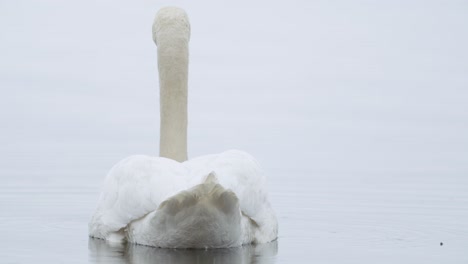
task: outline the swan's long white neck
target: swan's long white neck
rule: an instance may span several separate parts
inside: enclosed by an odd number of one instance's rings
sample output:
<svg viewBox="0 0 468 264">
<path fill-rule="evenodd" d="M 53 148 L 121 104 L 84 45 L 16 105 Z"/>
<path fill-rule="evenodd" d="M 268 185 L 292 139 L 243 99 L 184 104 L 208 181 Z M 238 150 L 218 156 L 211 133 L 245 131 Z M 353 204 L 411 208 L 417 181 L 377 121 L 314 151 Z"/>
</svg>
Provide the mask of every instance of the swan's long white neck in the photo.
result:
<svg viewBox="0 0 468 264">
<path fill-rule="evenodd" d="M 172 159 L 181 162 L 187 160 L 187 95 L 189 51 L 188 47 L 190 36 L 190 26 L 188 18 L 185 12 L 181 9 L 173 7 L 167 7 L 161 9 L 157 14 L 153 24 L 152 32 L 154 41 L 157 46 L 160 93 L 160 156 Z"/>
</svg>

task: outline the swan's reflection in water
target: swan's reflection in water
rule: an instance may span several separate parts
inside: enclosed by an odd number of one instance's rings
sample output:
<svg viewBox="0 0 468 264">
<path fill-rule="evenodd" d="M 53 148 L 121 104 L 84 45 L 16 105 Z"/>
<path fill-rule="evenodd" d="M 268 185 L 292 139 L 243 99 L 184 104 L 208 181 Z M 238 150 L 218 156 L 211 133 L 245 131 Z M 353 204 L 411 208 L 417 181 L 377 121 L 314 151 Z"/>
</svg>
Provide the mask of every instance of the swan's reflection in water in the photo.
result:
<svg viewBox="0 0 468 264">
<path fill-rule="evenodd" d="M 188 264 L 221 263 L 225 264 L 252 263 L 259 263 L 264 264 L 271 263 L 275 263 L 278 247 L 277 241 L 265 244 L 257 245 L 249 245 L 236 248 L 202 250 L 204 249 L 166 249 L 149 247 L 130 244 L 109 244 L 105 240 L 89 238 L 89 259 L 91 263 L 110 263 L 143 264 L 169 263 Z"/>
</svg>

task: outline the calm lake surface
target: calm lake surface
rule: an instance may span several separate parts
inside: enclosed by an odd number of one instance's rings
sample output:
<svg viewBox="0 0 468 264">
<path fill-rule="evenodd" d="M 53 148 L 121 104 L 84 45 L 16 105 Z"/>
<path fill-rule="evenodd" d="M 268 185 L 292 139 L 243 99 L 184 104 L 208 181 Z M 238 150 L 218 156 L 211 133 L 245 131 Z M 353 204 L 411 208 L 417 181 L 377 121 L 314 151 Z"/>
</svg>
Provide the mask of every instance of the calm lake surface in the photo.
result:
<svg viewBox="0 0 468 264">
<path fill-rule="evenodd" d="M 104 176 L 98 171 L 79 172 L 63 171 L 50 172 L 32 171 L 28 172 L 14 171 L 1 175 L 2 183 L 0 187 L 0 231 L 3 237 L 0 243 L 0 263 L 312 263 L 316 262 L 335 263 L 465 263 L 468 259 L 468 178 L 464 175 L 426 173 L 353 175 L 340 173 L 327 175 L 305 170 L 265 168 L 269 175 L 271 199 L 278 216 L 280 230 L 278 240 L 271 244 L 219 250 L 172 250 L 130 245 L 111 245 L 101 240 L 87 238 L 87 224 L 96 204 L 99 193 L 99 186 Z"/>
</svg>

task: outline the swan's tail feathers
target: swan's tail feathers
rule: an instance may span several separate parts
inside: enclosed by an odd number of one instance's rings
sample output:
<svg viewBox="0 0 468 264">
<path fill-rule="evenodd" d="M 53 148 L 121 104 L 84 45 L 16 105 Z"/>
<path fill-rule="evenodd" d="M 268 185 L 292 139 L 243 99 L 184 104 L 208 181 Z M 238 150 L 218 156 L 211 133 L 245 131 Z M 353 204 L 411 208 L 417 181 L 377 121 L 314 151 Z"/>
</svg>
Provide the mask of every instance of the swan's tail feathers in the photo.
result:
<svg viewBox="0 0 468 264">
<path fill-rule="evenodd" d="M 129 241 L 137 243 L 152 246 L 172 248 L 222 248 L 242 245 L 241 228 L 241 213 L 237 196 L 231 190 L 227 189 L 220 185 L 214 172 L 212 172 L 205 178 L 204 182 L 186 191 L 183 191 L 169 198 L 160 204 L 158 210 L 145 217 L 143 220 L 134 222 L 129 229 Z M 144 230 L 149 231 L 148 226 L 151 231 L 151 238 L 138 233 Z M 136 237 L 139 241 L 131 241 Z"/>
<path fill-rule="evenodd" d="M 213 171 L 209 173 L 205 178 L 203 182 L 204 184 L 208 184 L 211 183 L 215 184 L 219 183 L 218 180 L 216 173 Z"/>
</svg>

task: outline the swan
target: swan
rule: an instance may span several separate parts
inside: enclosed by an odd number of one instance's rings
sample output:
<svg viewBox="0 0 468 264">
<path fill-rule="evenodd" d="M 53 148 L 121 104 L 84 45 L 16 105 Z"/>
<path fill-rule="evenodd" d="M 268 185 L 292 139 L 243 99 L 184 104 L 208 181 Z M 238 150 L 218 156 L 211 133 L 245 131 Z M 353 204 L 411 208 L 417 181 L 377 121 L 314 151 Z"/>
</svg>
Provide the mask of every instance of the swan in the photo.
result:
<svg viewBox="0 0 468 264">
<path fill-rule="evenodd" d="M 187 93 L 190 28 L 188 17 L 184 10 L 176 7 L 166 7 L 158 10 L 152 27 L 153 39 L 157 47 L 160 94 L 160 157 L 152 157 L 144 155 L 135 155 L 124 159 L 113 166 L 105 179 L 96 209 L 89 223 L 89 236 L 106 240 L 110 242 L 126 242 L 162 248 L 225 248 L 251 244 L 267 243 L 277 238 L 278 226 L 277 219 L 269 201 L 266 186 L 266 179 L 258 163 L 250 154 L 237 150 L 230 150 L 223 153 L 203 156 L 187 160 Z"/>
</svg>

